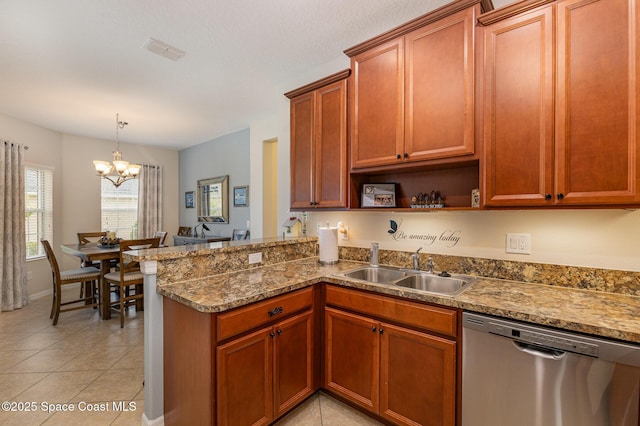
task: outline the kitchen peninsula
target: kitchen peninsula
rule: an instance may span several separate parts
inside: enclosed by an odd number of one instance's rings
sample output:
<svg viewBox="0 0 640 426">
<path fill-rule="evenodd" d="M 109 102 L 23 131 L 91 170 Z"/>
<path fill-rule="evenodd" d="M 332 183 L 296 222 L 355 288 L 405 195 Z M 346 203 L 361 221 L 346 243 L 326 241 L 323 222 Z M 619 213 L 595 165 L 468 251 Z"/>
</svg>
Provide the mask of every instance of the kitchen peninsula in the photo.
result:
<svg viewBox="0 0 640 426">
<path fill-rule="evenodd" d="M 382 322 L 433 338 L 455 349 L 453 363 L 453 385 L 459 374 L 460 335 L 458 331 L 462 309 L 640 344 L 640 327 L 636 321 L 640 300 L 620 282 L 638 282 L 638 272 L 596 271 L 611 281 L 608 289 L 619 293 L 578 288 L 595 271 L 579 268 L 569 274 L 563 266 L 539 268 L 547 271 L 539 282 L 523 282 L 512 264 L 509 269 L 495 266 L 503 261 L 438 257 L 437 264 L 450 271 L 481 276 L 467 290 L 455 297 L 445 297 L 390 285 L 369 283 L 333 275 L 360 266 L 366 259 L 367 248 L 341 247 L 341 260 L 337 265 L 324 266 L 317 263 L 315 237 L 295 240 L 257 240 L 178 247 L 138 252 L 134 257 L 143 262 L 157 262 L 157 292 L 164 300 L 164 420 L 166 424 L 190 423 L 194 419 L 206 424 L 224 424 L 233 414 L 233 401 L 224 398 L 234 391 L 244 393 L 256 388 L 261 401 L 254 411 L 242 408 L 241 415 L 260 415 L 267 424 L 319 389 L 336 394 L 327 377 L 327 322 L 337 310 L 351 316 L 364 314 Z M 381 251 L 380 263 L 406 267 L 410 266 L 410 253 Z M 303 364 L 305 374 L 295 374 L 288 382 L 279 368 Z M 386 413 L 354 397 L 351 403 L 384 418 Z M 454 391 L 453 402 L 439 401 L 456 416 L 459 411 L 459 393 Z M 279 352 L 289 347 L 278 340 L 292 330 L 294 354 Z M 392 317 L 401 312 L 422 312 L 417 318 L 436 318 L 436 322 L 414 323 L 416 316 Z M 563 277 L 573 276 L 577 282 L 564 282 L 565 287 L 554 285 L 553 272 Z M 262 263 L 248 265 L 248 254 L 262 253 Z M 299 385 L 274 392 L 274 384 Z M 233 369 L 234 361 L 258 368 Z M 493 271 L 509 271 L 509 276 L 496 277 Z M 282 358 L 289 361 L 285 366 L 277 364 Z M 476 265 L 484 270 L 471 270 L 469 265 Z M 245 375 L 232 375 L 239 370 L 246 371 Z M 396 307 L 391 311 L 383 309 L 391 304 Z M 492 278 L 481 277 L 488 272 Z"/>
</svg>

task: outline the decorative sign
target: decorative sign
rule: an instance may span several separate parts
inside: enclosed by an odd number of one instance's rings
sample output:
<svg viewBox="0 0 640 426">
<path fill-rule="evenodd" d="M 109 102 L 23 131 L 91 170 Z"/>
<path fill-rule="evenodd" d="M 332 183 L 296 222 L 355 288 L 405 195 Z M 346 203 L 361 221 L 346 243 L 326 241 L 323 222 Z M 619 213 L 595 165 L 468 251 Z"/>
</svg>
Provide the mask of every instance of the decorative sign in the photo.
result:
<svg viewBox="0 0 640 426">
<path fill-rule="evenodd" d="M 391 238 L 396 241 L 415 240 L 423 242 L 425 246 L 434 246 L 439 245 L 450 248 L 456 246 L 461 239 L 463 233 L 459 230 L 446 230 L 438 232 L 411 233 L 407 233 L 400 229 L 402 221 L 398 222 L 394 220 L 390 220 L 390 229 L 387 231 Z"/>
</svg>

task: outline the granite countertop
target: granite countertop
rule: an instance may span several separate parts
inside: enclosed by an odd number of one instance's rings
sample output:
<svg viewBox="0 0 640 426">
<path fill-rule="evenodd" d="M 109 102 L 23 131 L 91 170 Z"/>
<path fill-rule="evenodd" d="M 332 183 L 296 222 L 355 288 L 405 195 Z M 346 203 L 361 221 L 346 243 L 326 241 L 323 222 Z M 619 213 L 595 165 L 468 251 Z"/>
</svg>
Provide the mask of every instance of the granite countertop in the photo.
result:
<svg viewBox="0 0 640 426">
<path fill-rule="evenodd" d="M 454 297 L 440 296 L 398 286 L 363 282 L 333 275 L 364 265 L 360 262 L 342 261 L 335 265 L 320 265 L 315 257 L 217 275 L 211 277 L 160 285 L 156 288 L 158 293 L 202 312 L 220 312 L 312 285 L 318 282 L 325 282 L 420 301 L 432 303 L 579 332 L 631 342 L 640 343 L 640 297 L 503 280 L 480 278 L 465 291 Z"/>
</svg>

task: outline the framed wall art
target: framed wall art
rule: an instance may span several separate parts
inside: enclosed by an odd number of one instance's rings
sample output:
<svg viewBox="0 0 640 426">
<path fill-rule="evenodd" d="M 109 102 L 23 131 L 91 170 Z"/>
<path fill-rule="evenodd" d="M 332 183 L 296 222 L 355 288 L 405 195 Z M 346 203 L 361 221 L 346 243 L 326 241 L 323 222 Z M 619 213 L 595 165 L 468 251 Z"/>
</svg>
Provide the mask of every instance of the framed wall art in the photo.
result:
<svg viewBox="0 0 640 426">
<path fill-rule="evenodd" d="M 194 208 L 194 191 L 187 191 L 189 192 L 185 192 L 185 207 L 188 208 Z"/>
<path fill-rule="evenodd" d="M 361 206 L 363 208 L 373 208 L 396 207 L 396 183 L 376 183 L 374 184 L 363 184 Z"/>
<path fill-rule="evenodd" d="M 240 186 L 234 187 L 233 191 L 234 199 L 234 207 L 248 207 L 248 185 L 244 186 Z"/>
</svg>

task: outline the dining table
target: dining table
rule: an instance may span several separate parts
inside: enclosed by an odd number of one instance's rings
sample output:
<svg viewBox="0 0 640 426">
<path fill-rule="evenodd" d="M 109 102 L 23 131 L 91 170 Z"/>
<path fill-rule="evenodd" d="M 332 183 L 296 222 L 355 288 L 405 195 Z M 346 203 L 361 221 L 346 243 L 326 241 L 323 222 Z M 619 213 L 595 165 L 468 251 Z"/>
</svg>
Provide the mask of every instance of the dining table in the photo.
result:
<svg viewBox="0 0 640 426">
<path fill-rule="evenodd" d="M 112 260 L 118 260 L 120 256 L 120 249 L 119 245 L 104 245 L 97 243 L 77 244 L 79 243 L 62 244 L 61 248 L 64 253 L 75 256 L 87 262 L 91 262 L 100 261 L 100 307 L 102 319 L 106 320 L 111 318 L 110 299 L 110 292 L 109 285 L 103 277 L 110 271 Z"/>
</svg>

